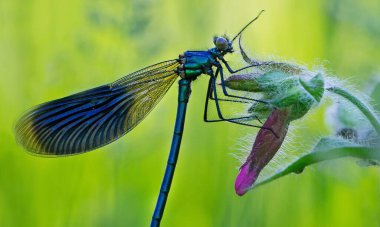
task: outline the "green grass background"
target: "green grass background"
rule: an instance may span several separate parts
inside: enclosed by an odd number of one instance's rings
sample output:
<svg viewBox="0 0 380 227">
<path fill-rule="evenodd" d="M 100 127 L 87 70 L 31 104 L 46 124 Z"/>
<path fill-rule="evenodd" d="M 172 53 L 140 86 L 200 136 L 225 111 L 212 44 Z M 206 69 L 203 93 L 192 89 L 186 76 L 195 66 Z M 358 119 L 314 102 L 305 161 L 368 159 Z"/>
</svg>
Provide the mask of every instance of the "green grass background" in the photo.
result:
<svg viewBox="0 0 380 227">
<path fill-rule="evenodd" d="M 279 56 L 301 62 L 307 65 L 322 64 L 343 79 L 347 78 L 359 88 L 363 88 L 370 77 L 379 72 L 380 46 L 380 3 L 376 0 L 357 1 L 353 0 L 302 0 L 268 1 L 136 0 L 132 1 L 70 0 L 63 1 L 51 0 L 0 0 L 0 226 L 148 226 L 151 218 L 166 162 L 172 136 L 177 98 L 176 83 L 158 106 L 138 127 L 118 141 L 96 151 L 76 156 L 61 158 L 42 158 L 29 155 L 14 140 L 13 127 L 18 117 L 31 106 L 112 81 L 126 74 L 148 65 L 175 57 L 186 50 L 204 50 L 212 46 L 212 35 L 219 34 L 233 35 L 262 9 L 266 9 L 266 13 L 244 33 L 244 44 L 251 54 L 264 57 Z M 207 80 L 205 76 L 193 84 L 193 93 L 190 101 L 181 151 L 162 226 L 380 226 L 380 169 L 358 167 L 354 161 L 337 161 L 308 168 L 300 175 L 291 175 L 249 192 L 243 197 L 236 197 L 233 186 L 239 162 L 229 154 L 238 152 L 239 138 L 254 130 L 226 123 L 206 124 L 202 119 Z M 305 120 L 306 133 L 315 134 L 328 130 L 322 111 L 317 111 Z M 227 58 L 239 65 L 241 61 L 238 52 Z"/>
</svg>

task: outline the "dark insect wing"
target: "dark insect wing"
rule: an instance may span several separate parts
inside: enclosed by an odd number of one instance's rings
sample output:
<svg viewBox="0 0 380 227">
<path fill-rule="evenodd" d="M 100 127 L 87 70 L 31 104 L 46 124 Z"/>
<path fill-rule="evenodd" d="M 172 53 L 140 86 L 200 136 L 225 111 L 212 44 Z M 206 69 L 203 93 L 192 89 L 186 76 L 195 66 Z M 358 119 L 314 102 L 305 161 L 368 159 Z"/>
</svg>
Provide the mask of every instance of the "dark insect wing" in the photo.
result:
<svg viewBox="0 0 380 227">
<path fill-rule="evenodd" d="M 16 138 L 18 142 L 31 152 L 42 155 L 64 155 L 77 154 L 92 150 L 105 145 L 117 139 L 135 127 L 153 108 L 159 101 L 177 78 L 175 71 L 180 64 L 176 60 L 170 60 L 153 65 L 128 75 L 112 83 L 98 87 L 39 105 L 28 112 L 17 122 L 16 129 Z"/>
</svg>

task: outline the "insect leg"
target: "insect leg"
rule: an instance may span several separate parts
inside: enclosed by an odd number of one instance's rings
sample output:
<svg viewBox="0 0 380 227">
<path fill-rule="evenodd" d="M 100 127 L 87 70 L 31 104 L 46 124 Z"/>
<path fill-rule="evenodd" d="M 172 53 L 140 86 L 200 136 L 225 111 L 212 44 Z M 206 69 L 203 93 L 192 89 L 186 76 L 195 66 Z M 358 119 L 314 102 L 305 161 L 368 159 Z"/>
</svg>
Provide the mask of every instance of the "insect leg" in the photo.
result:
<svg viewBox="0 0 380 227">
<path fill-rule="evenodd" d="M 220 108 L 219 106 L 216 107 L 217 109 L 219 119 L 209 119 L 208 114 L 208 108 L 209 100 L 216 100 L 212 97 L 213 89 L 213 81 L 212 76 L 209 81 L 208 86 L 205 103 L 204 114 L 204 121 L 207 122 L 218 122 L 230 120 L 240 120 L 249 119 L 253 118 L 251 116 L 247 116 L 234 118 L 224 118 L 221 113 Z M 239 101 L 231 100 L 221 100 L 224 101 L 238 102 Z M 220 99 L 217 100 L 220 101 Z"/>
<path fill-rule="evenodd" d="M 241 125 L 253 127 L 258 128 L 262 128 L 268 130 L 269 130 L 274 133 L 272 129 L 258 125 L 242 122 L 241 121 L 247 120 L 251 120 L 255 119 L 256 120 L 260 120 L 255 116 L 250 116 L 234 118 L 224 118 L 220 109 L 219 101 L 218 98 L 216 90 L 216 79 L 215 77 L 211 77 L 210 79 L 211 83 L 211 88 L 213 89 L 213 93 L 215 98 L 215 103 L 218 115 L 219 118 L 223 121 L 225 121 Z"/>
<path fill-rule="evenodd" d="M 218 122 L 225 121 L 241 125 L 259 128 L 263 128 L 272 131 L 272 129 L 268 128 L 258 125 L 256 125 L 244 122 L 245 121 L 253 120 L 257 120 L 261 123 L 259 119 L 255 116 L 248 116 L 233 118 L 226 118 L 224 117 L 220 108 L 219 101 L 216 90 L 216 76 L 218 75 L 219 71 L 218 69 L 215 76 L 211 76 L 209 81 L 206 99 L 204 114 L 204 121 L 207 122 Z M 215 103 L 217 112 L 219 119 L 213 120 L 208 119 L 207 108 L 208 110 L 208 102 L 210 98 L 211 94 L 213 92 L 215 99 L 214 98 Z"/>
<path fill-rule="evenodd" d="M 205 103 L 204 111 L 204 115 L 203 117 L 205 122 L 217 122 L 221 121 L 220 119 L 216 120 L 212 120 L 208 119 L 208 109 L 209 97 L 211 93 L 211 89 L 212 75 L 209 80 L 208 85 L 206 96 Z"/>
<path fill-rule="evenodd" d="M 225 84 L 224 76 L 223 72 L 223 68 L 220 64 L 216 66 L 220 72 L 221 79 L 221 83 L 223 94 L 228 97 L 235 98 L 243 100 L 248 100 L 258 102 L 265 103 L 263 104 L 268 104 L 268 102 L 261 100 L 249 98 L 243 96 L 239 96 L 228 94 Z"/>
<path fill-rule="evenodd" d="M 273 62 L 259 62 L 261 63 L 255 62 L 254 64 L 240 68 L 241 69 L 234 70 L 232 69 L 224 58 L 221 59 L 221 60 L 226 67 L 227 69 L 231 74 L 236 73 L 243 70 L 254 67 L 263 66 L 273 64 Z"/>
<path fill-rule="evenodd" d="M 208 114 L 208 108 L 209 100 L 214 100 L 215 102 L 215 98 L 213 96 L 214 91 L 216 88 L 215 86 L 216 82 L 216 78 L 219 73 L 220 72 L 218 68 L 217 69 L 215 75 L 212 73 L 210 73 L 210 79 L 208 85 L 207 93 L 206 96 L 204 114 L 204 121 L 207 122 L 217 122 L 231 120 L 243 120 L 252 119 L 252 116 L 247 116 L 232 118 L 224 118 L 221 113 L 221 111 L 219 105 L 219 101 L 233 102 L 236 103 L 249 103 L 251 102 L 240 100 L 220 99 L 218 97 L 218 105 L 216 106 L 219 119 L 209 119 Z"/>
</svg>

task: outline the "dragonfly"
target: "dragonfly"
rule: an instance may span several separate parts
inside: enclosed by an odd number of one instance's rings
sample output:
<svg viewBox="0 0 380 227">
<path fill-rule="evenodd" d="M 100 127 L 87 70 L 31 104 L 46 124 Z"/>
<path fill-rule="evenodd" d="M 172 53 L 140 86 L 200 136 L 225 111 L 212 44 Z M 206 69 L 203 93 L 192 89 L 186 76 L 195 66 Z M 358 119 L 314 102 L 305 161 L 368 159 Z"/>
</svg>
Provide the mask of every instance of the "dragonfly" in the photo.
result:
<svg viewBox="0 0 380 227">
<path fill-rule="evenodd" d="M 159 226 L 162 218 L 172 181 L 177 161 L 184 128 L 186 111 L 191 91 L 191 83 L 201 75 L 208 75 L 209 79 L 204 112 L 204 122 L 220 122 L 225 121 L 253 127 L 263 127 L 244 121 L 252 118 L 251 116 L 233 117 L 228 118 L 223 115 L 220 106 L 220 102 L 238 102 L 242 103 L 259 102 L 266 102 L 248 97 L 230 94 L 224 85 L 224 68 L 232 74 L 251 67 L 258 66 L 258 64 L 249 65 L 234 71 L 223 56 L 234 52 L 233 45 L 234 40 L 239 37 L 239 45 L 242 32 L 262 14 L 263 10 L 244 26 L 230 41 L 227 36 L 216 36 L 213 40 L 215 46 L 205 51 L 186 51 L 176 59 L 161 62 L 142 69 L 125 76 L 111 83 L 94 88 L 62 98 L 41 104 L 33 108 L 23 115 L 18 121 L 15 128 L 16 140 L 27 150 L 34 154 L 45 156 L 65 156 L 83 153 L 106 145 L 116 140 L 126 134 L 141 122 L 162 98 L 179 76 L 179 84 L 177 112 L 172 142 L 169 154 L 168 161 L 150 226 Z M 207 110 L 210 102 L 215 103 L 217 118 L 211 119 Z M 217 86 L 221 85 L 224 97 L 218 97 Z M 216 83 L 219 76 L 221 83 Z"/>
</svg>

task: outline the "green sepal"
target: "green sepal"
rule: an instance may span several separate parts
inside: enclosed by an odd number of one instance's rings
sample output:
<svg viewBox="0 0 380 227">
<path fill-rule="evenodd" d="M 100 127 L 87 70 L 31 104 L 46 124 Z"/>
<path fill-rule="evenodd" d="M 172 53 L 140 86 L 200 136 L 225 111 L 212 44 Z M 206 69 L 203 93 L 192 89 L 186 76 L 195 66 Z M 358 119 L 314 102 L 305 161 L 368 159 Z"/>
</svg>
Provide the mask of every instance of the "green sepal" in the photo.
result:
<svg viewBox="0 0 380 227">
<path fill-rule="evenodd" d="M 298 119 L 305 115 L 313 105 L 319 103 L 324 93 L 324 80 L 321 74 L 318 74 L 313 77 L 302 75 L 292 75 L 279 71 L 272 71 L 261 74 L 256 73 L 239 75 L 234 75 L 226 80 L 226 86 L 232 89 L 250 92 L 258 92 L 262 93 L 265 100 L 268 104 L 258 103 L 254 103 L 248 111 L 261 119 L 267 117 L 273 108 L 286 109 L 290 112 L 288 121 L 290 121 Z"/>
</svg>

